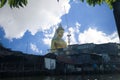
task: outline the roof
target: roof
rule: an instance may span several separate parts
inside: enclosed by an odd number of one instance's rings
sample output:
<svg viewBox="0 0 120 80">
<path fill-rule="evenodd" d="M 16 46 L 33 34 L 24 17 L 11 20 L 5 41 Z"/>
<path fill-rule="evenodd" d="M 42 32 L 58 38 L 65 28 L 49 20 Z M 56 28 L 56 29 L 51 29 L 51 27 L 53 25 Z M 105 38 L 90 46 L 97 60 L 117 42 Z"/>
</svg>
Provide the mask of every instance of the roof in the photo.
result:
<svg viewBox="0 0 120 80">
<path fill-rule="evenodd" d="M 59 55 L 58 57 L 57 55 L 57 60 L 64 63 L 69 64 L 75 64 L 75 63 L 72 59 L 71 57 L 64 55 Z"/>
<path fill-rule="evenodd" d="M 56 59 L 56 54 L 52 53 L 49 53 L 44 56 L 45 57 L 55 59 Z"/>
</svg>

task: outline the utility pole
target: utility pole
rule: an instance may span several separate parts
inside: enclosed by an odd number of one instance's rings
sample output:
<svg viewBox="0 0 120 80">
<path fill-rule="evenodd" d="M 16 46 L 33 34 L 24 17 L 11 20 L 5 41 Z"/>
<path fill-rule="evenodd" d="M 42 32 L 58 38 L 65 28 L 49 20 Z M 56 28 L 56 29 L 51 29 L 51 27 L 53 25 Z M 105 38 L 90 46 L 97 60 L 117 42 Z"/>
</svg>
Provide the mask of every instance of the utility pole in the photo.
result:
<svg viewBox="0 0 120 80">
<path fill-rule="evenodd" d="M 67 36 L 68 38 L 68 45 L 70 45 L 70 35 L 71 37 L 70 31 Z"/>
</svg>

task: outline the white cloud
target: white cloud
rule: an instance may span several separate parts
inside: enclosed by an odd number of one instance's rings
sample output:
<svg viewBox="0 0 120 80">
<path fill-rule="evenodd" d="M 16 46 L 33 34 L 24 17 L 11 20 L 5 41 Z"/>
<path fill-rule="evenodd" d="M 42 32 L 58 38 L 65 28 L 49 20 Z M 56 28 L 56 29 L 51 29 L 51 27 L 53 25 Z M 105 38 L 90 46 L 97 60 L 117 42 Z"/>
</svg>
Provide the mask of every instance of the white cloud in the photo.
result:
<svg viewBox="0 0 120 80">
<path fill-rule="evenodd" d="M 49 32 L 51 30 L 44 31 L 44 38 L 42 39 L 45 45 L 48 45 L 50 48 L 51 44 L 51 41 L 54 35 L 56 27 L 54 26 L 52 26 L 52 30 L 53 31 Z"/>
<path fill-rule="evenodd" d="M 94 28 L 88 27 L 90 28 L 84 31 L 84 32 L 79 34 L 79 43 L 94 43 L 98 44 L 103 43 L 114 42 L 119 43 L 119 38 L 117 32 L 112 33 L 111 35 L 107 35 L 107 34 Z"/>
<path fill-rule="evenodd" d="M 65 32 L 63 37 L 68 44 L 68 39 L 67 35 L 70 34 L 71 34 L 70 39 L 70 44 L 77 44 L 78 43 L 76 37 L 79 33 L 80 31 L 81 24 L 77 22 L 75 23 L 75 27 L 70 27 L 68 28 L 68 32 Z"/>
<path fill-rule="evenodd" d="M 43 39 L 44 44 L 48 45 L 50 48 L 51 42 L 51 40 L 52 38 L 47 37 Z"/>
<path fill-rule="evenodd" d="M 39 55 L 43 55 L 43 51 L 38 49 L 38 48 L 35 44 L 31 43 L 30 43 L 30 47 L 33 52 L 34 50 L 34 54 Z"/>
<path fill-rule="evenodd" d="M 34 51 L 38 53 L 39 51 L 39 50 L 35 44 L 31 43 L 30 44 L 30 48 Z"/>
<path fill-rule="evenodd" d="M 9 39 L 15 38 L 19 38 L 23 36 L 26 31 L 26 30 L 30 31 L 33 36 L 36 32 L 37 32 L 41 30 L 49 29 L 51 26 L 56 24 L 60 22 L 61 20 L 61 16 L 65 14 L 64 7 L 65 5 L 66 13 L 68 13 L 70 8 L 69 1 L 70 0 L 60 0 L 58 4 L 57 0 L 50 0 L 52 1 L 44 0 L 29 0 L 28 3 L 27 7 L 22 8 L 18 9 L 15 8 L 11 9 L 7 5 L 0 9 L 0 24 L 3 28 L 5 32 L 5 37 Z"/>
<path fill-rule="evenodd" d="M 79 33 L 79 29 L 81 26 L 81 24 L 77 22 L 76 22 L 75 26 L 76 25 L 75 29 L 77 33 Z"/>
<path fill-rule="evenodd" d="M 97 30 L 95 27 L 90 27 L 86 30 L 82 32 L 80 32 L 81 23 L 80 25 L 77 21 L 75 24 L 75 27 L 69 27 L 68 30 L 70 33 L 71 34 L 70 39 L 70 44 L 78 44 L 89 43 L 93 43 L 97 44 L 104 43 L 112 42 L 119 43 L 119 38 L 117 32 L 112 32 L 114 33 L 107 35 L 109 34 L 107 34 L 102 31 Z M 44 44 L 48 45 L 50 48 L 51 43 L 51 40 L 54 35 L 55 31 L 55 27 L 54 27 L 52 32 L 50 34 L 47 30 L 44 35 L 45 37 L 43 39 Z M 63 38 L 68 44 L 68 36 L 67 38 L 68 32 L 65 32 Z"/>
<path fill-rule="evenodd" d="M 109 41 L 112 42 L 120 43 L 119 37 L 117 32 L 115 32 L 109 36 L 111 40 Z"/>
<path fill-rule="evenodd" d="M 79 0 L 73 0 L 73 2 L 78 3 L 81 1 Z"/>
<path fill-rule="evenodd" d="M 70 38 L 70 44 L 77 44 L 77 42 L 75 36 L 75 35 L 77 31 L 75 30 L 78 28 L 74 27 L 76 28 L 72 27 L 71 27 L 67 30 L 69 30 L 71 35 Z"/>
</svg>

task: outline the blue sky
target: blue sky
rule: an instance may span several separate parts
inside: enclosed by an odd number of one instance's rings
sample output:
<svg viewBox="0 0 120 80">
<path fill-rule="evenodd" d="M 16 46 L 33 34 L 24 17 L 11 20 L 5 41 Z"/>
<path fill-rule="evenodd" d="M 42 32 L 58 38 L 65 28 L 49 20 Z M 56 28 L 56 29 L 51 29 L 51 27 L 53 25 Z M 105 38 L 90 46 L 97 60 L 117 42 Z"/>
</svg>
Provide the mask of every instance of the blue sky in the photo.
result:
<svg viewBox="0 0 120 80">
<path fill-rule="evenodd" d="M 104 3 L 104 4 L 100 6 L 96 5 L 95 7 L 90 6 L 84 2 L 85 3 L 83 3 L 78 0 L 71 0 L 73 1 L 65 0 L 59 0 L 59 4 L 56 0 L 51 0 L 51 3 L 46 0 L 39 0 L 41 1 L 36 0 L 32 0 L 28 3 L 27 7 L 18 9 L 14 8 L 15 9 L 10 9 L 7 4 L 2 8 L 0 10 L 0 42 L 6 47 L 16 51 L 21 51 L 29 54 L 42 55 L 46 54 L 48 49 L 50 49 L 51 40 L 54 34 L 56 28 L 58 27 L 57 24 L 61 23 L 65 30 L 65 32 L 63 38 L 67 43 L 67 35 L 69 31 L 71 34 L 71 44 L 77 44 L 92 43 L 99 44 L 111 42 L 119 43 L 119 40 L 116 28 L 116 26 L 113 14 L 113 10 L 110 10 L 108 6 Z"/>
</svg>

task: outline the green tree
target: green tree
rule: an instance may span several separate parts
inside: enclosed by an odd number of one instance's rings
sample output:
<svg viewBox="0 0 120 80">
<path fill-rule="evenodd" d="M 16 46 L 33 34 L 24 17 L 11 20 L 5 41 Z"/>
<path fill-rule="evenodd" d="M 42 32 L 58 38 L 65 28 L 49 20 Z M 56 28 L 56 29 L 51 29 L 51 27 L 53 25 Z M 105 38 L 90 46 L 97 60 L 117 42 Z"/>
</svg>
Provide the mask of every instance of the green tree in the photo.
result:
<svg viewBox="0 0 120 80">
<path fill-rule="evenodd" d="M 119 36 L 120 39 L 120 0 L 79 0 L 83 2 L 86 1 L 89 5 L 93 6 L 98 5 L 104 4 L 102 3 L 107 3 L 111 10 L 112 8 L 113 10 L 114 16 L 117 28 Z"/>
<path fill-rule="evenodd" d="M 8 4 L 11 8 L 17 8 L 26 6 L 28 2 L 26 1 L 28 0 L 0 0 L 0 8 L 2 8 L 7 2 Z"/>
</svg>

